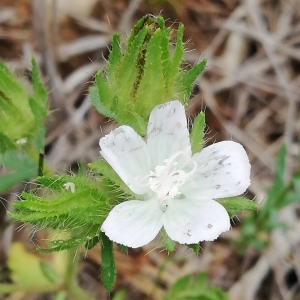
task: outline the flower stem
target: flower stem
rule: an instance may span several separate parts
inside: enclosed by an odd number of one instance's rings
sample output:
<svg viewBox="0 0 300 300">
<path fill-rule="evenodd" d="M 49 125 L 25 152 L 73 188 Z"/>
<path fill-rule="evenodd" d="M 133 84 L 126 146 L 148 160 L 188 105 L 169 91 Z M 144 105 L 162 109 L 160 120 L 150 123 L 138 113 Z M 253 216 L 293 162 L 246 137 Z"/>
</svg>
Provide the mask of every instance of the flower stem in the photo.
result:
<svg viewBox="0 0 300 300">
<path fill-rule="evenodd" d="M 76 273 L 79 257 L 77 253 L 77 249 L 76 248 L 72 248 L 67 252 L 68 258 L 65 275 L 65 283 L 67 292 L 69 295 L 71 299 L 78 300 L 91 300 L 92 298 L 78 285 L 76 277 Z"/>
</svg>

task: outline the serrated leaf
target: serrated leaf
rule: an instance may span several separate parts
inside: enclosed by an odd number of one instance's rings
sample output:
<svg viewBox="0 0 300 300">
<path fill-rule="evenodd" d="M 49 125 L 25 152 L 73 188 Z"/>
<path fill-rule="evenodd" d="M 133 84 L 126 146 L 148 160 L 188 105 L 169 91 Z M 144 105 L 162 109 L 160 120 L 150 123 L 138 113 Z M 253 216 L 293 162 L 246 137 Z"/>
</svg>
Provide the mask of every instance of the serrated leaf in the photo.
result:
<svg viewBox="0 0 300 300">
<path fill-rule="evenodd" d="M 120 110 L 125 109 L 129 109 L 129 107 L 131 92 L 134 92 L 136 83 L 137 85 L 138 75 L 140 71 L 138 59 L 140 54 L 141 48 L 144 42 L 144 40 L 148 31 L 148 26 L 146 26 L 141 29 L 133 40 L 131 46 L 128 47 L 121 64 L 117 72 L 116 77 L 115 92 L 119 99 Z"/>
<path fill-rule="evenodd" d="M 0 90 L 0 115 L 1 119 L 0 126 L 0 131 L 6 134 L 10 139 L 15 140 L 22 138 L 29 134 L 32 119 L 31 121 L 32 114 L 30 115 L 26 114 L 21 110 L 21 106 L 16 105 L 9 99 L 4 99 L 2 96 Z M 22 101 L 27 103 L 25 104 L 29 107 L 27 99 Z"/>
<path fill-rule="evenodd" d="M 47 111 L 43 106 L 38 103 L 35 99 L 30 97 L 28 101 L 33 114 L 35 117 L 35 121 L 37 126 L 40 126 L 46 115 Z"/>
<path fill-rule="evenodd" d="M 101 279 L 105 287 L 108 291 L 112 291 L 114 287 L 116 279 L 116 271 L 114 254 L 113 249 L 113 244 L 105 234 L 105 233 L 101 232 L 101 240 L 102 244 L 101 251 L 101 259 L 102 263 L 101 274 Z"/>
<path fill-rule="evenodd" d="M 204 143 L 205 127 L 206 126 L 205 121 L 205 114 L 202 112 L 200 112 L 195 119 L 193 125 L 192 130 L 190 136 L 192 153 L 200 152 L 203 147 Z"/>
<path fill-rule="evenodd" d="M 184 53 L 184 47 L 182 39 L 183 39 L 183 34 L 184 28 L 183 24 L 180 24 L 178 28 L 176 40 L 176 44 L 174 52 L 172 56 L 171 55 L 169 71 L 167 77 L 167 86 L 169 87 L 173 87 L 173 85 L 180 69 L 180 64 L 181 64 Z"/>
<path fill-rule="evenodd" d="M 202 73 L 205 68 L 207 63 L 207 59 L 203 59 L 200 63 L 194 66 L 189 70 L 181 74 L 181 76 L 175 81 L 177 81 L 177 85 L 181 88 L 178 92 L 183 94 L 183 98 L 187 101 L 189 97 L 192 90 L 193 84 L 197 77 Z"/>
<path fill-rule="evenodd" d="M 112 44 L 112 49 L 109 55 L 108 68 L 108 80 L 112 82 L 113 84 L 115 81 L 115 75 L 116 70 L 119 66 L 122 58 L 122 54 L 120 42 L 120 36 L 119 34 L 115 34 L 113 35 Z"/>
<path fill-rule="evenodd" d="M 45 187 L 51 188 L 51 189 L 56 191 L 60 191 L 63 189 L 63 185 L 67 182 L 70 181 L 64 176 L 58 176 L 52 177 L 44 176 L 40 176 L 38 177 L 37 178 L 38 182 L 44 186 Z"/>
<path fill-rule="evenodd" d="M 164 228 L 162 228 L 160 232 L 161 234 L 162 240 L 162 244 L 165 249 L 169 252 L 173 252 L 175 250 L 176 246 L 176 242 L 171 239 L 167 234 Z"/>
<path fill-rule="evenodd" d="M 99 71 L 96 75 L 95 77 L 97 86 L 90 87 L 89 92 L 90 98 L 92 103 L 97 110 L 98 112 L 104 116 L 111 118 L 115 118 L 116 117 L 113 112 L 110 111 L 109 106 L 112 101 L 113 97 L 112 93 L 110 89 L 105 81 L 103 77 L 103 74 Z"/>
<path fill-rule="evenodd" d="M 228 213 L 231 218 L 235 216 L 238 212 L 246 210 L 256 210 L 258 209 L 258 205 L 252 200 L 242 197 L 230 197 L 232 198 L 228 198 L 218 199 L 218 202 L 224 206 Z"/>
<path fill-rule="evenodd" d="M 25 115 L 28 114 L 27 116 L 30 117 L 30 111 L 28 106 L 26 102 L 28 97 L 25 89 L 2 62 L 0 62 L 0 90 L 13 104 L 14 105 L 20 108 L 20 109 Z"/>
<path fill-rule="evenodd" d="M 134 40 L 135 40 L 136 36 L 140 30 L 144 25 L 147 18 L 147 16 L 143 16 L 142 18 L 138 20 L 136 24 L 135 24 L 131 30 L 129 38 L 128 37 L 127 47 L 131 47 Z"/>
<path fill-rule="evenodd" d="M 166 82 L 165 77 L 163 73 L 162 60 L 161 42 L 162 38 L 162 33 L 160 29 L 157 29 L 152 36 L 149 41 L 147 47 L 147 51 L 145 57 L 145 64 L 143 68 L 143 75 L 136 93 L 136 111 L 146 119 L 149 115 L 151 111 L 156 105 L 161 104 L 164 99 Z M 145 93 L 145 91 L 150 91 L 152 92 Z"/>
<path fill-rule="evenodd" d="M 39 71 L 36 63 L 35 59 L 32 59 L 32 72 L 33 92 L 33 98 L 40 107 L 44 108 L 44 112 L 43 110 L 44 115 L 46 114 L 46 110 L 45 107 L 47 99 L 47 93 L 40 79 Z"/>
<path fill-rule="evenodd" d="M 74 247 L 78 246 L 86 241 L 86 237 L 75 237 L 65 240 L 57 240 L 49 242 L 50 247 L 48 248 L 42 248 L 38 246 L 37 247 L 36 249 L 41 252 L 45 253 L 49 253 L 66 250 L 70 249 Z"/>
</svg>

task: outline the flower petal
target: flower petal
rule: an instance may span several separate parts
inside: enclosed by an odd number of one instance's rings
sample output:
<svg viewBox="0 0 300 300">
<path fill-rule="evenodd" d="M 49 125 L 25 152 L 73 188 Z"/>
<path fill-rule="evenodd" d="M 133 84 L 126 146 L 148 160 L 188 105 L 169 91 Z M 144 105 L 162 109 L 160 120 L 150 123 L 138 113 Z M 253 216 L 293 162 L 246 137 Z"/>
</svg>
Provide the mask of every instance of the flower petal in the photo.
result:
<svg viewBox="0 0 300 300">
<path fill-rule="evenodd" d="M 126 201 L 114 207 L 102 225 L 101 229 L 112 241 L 130 247 L 135 248 L 143 246 L 152 241 L 158 233 L 162 226 L 162 212 L 156 200 L 147 200 L 143 201 L 135 200 L 129 200 L 131 201 Z"/>
<path fill-rule="evenodd" d="M 201 152 L 195 154 L 192 159 L 197 162 L 198 166 L 196 172 L 191 179 L 191 180 L 181 187 L 181 192 L 187 197 L 197 199 L 215 199 L 236 196 L 244 193 L 247 188 L 250 184 L 250 167 L 249 159 L 243 147 L 238 143 L 230 141 L 223 141 L 204 148 Z"/>
<path fill-rule="evenodd" d="M 187 127 L 187 123 L 184 106 L 180 102 L 176 100 L 155 107 L 150 115 L 147 131 L 147 143 L 150 154 L 152 158 L 152 166 L 162 165 L 165 159 L 167 159 L 177 152 L 182 151 L 186 152 L 187 156 L 191 157 L 191 149 L 189 137 L 189 132 Z"/>
<path fill-rule="evenodd" d="M 230 230 L 230 219 L 227 212 L 223 206 L 214 200 L 209 200 L 199 201 L 186 198 L 184 199 L 174 199 L 168 203 L 169 205 L 163 216 L 163 225 L 168 236 L 173 240 L 183 244 L 192 244 L 204 241 L 213 241 L 223 232 Z"/>
<path fill-rule="evenodd" d="M 144 185 L 139 184 L 138 179 L 147 175 L 150 170 L 150 158 L 145 141 L 129 126 L 120 126 L 99 140 L 99 144 L 101 148 L 100 152 L 104 158 L 111 166 L 130 189 L 137 194 L 143 194 L 148 191 L 148 187 Z"/>
</svg>

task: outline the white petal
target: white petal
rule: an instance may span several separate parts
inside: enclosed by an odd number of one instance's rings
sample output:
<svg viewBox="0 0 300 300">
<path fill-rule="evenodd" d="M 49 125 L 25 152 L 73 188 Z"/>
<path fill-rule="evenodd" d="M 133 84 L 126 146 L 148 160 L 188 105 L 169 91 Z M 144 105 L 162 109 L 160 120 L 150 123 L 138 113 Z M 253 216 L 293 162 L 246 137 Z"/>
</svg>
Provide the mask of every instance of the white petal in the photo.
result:
<svg viewBox="0 0 300 300">
<path fill-rule="evenodd" d="M 143 194 L 148 191 L 148 187 L 144 185 L 139 184 L 138 178 L 145 176 L 150 172 L 150 158 L 145 141 L 129 126 L 120 126 L 99 140 L 99 144 L 101 148 L 100 152 L 104 158 L 111 166 L 130 189 L 137 194 Z"/>
<path fill-rule="evenodd" d="M 147 200 L 143 201 L 135 200 L 129 200 L 131 201 L 126 201 L 114 207 L 102 225 L 101 229 L 112 241 L 130 247 L 135 248 L 143 246 L 147 244 L 153 240 L 160 230 L 162 226 L 162 212 L 158 205 L 158 202 L 154 200 Z"/>
<path fill-rule="evenodd" d="M 191 155 L 191 150 L 189 136 L 189 132 L 187 127 L 187 123 L 184 106 L 178 101 L 173 101 L 157 106 L 153 109 L 150 115 L 147 131 L 147 143 L 150 154 L 152 158 L 152 166 L 162 165 L 165 159 L 167 159 L 177 152 L 180 151 L 185 151 L 190 159 Z"/>
<path fill-rule="evenodd" d="M 168 236 L 173 240 L 183 244 L 192 244 L 204 241 L 213 241 L 223 232 L 230 230 L 230 219 L 227 212 L 224 207 L 217 202 L 213 200 L 197 201 L 199 200 L 183 199 L 174 199 L 170 201 L 167 209 L 163 216 L 163 225 Z"/>
<path fill-rule="evenodd" d="M 186 196 L 190 198 L 201 199 L 215 199 L 235 196 L 240 195 L 245 192 L 245 191 L 250 184 L 250 167 L 249 159 L 243 147 L 238 143 L 230 141 L 223 141 L 204 148 L 201 152 L 195 154 L 193 158 L 198 164 L 197 170 L 194 176 L 181 188 L 181 192 Z"/>
</svg>

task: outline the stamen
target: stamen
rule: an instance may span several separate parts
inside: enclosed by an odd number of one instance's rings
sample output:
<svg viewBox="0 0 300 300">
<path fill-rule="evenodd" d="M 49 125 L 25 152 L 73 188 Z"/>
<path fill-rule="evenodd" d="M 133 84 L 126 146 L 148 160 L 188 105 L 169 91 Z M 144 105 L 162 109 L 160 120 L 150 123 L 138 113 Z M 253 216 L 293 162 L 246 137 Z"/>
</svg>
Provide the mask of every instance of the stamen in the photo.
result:
<svg viewBox="0 0 300 300">
<path fill-rule="evenodd" d="M 156 195 L 158 200 L 162 207 L 166 207 L 164 203 L 166 200 L 181 196 L 180 187 L 196 172 L 197 168 L 197 163 L 189 158 L 187 160 L 187 151 L 178 151 L 169 158 L 164 160 L 164 165 L 158 165 L 151 171 L 146 175 L 140 177 L 136 179 L 136 183 L 143 187 L 148 186 L 150 191 L 154 192 Z M 180 169 L 178 169 L 178 160 L 180 156 L 184 156 L 184 165 L 180 164 Z M 190 171 L 184 171 L 183 169 L 187 167 L 191 162 L 193 165 Z"/>
</svg>

